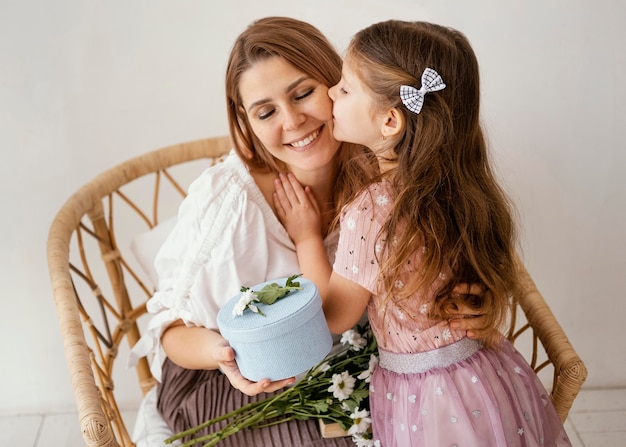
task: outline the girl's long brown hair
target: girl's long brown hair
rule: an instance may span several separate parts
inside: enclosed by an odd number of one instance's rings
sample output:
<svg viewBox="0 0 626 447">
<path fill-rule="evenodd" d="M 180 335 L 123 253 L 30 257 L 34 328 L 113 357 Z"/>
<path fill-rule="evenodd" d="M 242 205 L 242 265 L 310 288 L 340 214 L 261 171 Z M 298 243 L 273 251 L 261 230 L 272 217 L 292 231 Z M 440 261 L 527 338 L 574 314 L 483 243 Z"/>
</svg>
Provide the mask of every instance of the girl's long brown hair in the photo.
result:
<svg viewBox="0 0 626 447">
<path fill-rule="evenodd" d="M 382 109 L 397 107 L 406 122 L 405 131 L 394 141 L 397 166 L 391 173 L 391 180 L 397 194 L 392 212 L 381 233 L 398 237 L 393 247 L 388 237 L 381 261 L 381 275 L 388 296 L 392 296 L 393 285 L 398 275 L 419 250 L 423 252 L 423 274 L 414 275 L 404 294 L 393 299 L 401 299 L 421 289 L 427 290 L 446 272 L 445 279 L 436 292 L 434 315 L 445 318 L 447 306 L 452 300 L 451 291 L 457 283 L 480 283 L 487 291 L 477 303 L 488 319 L 485 334 L 492 328 L 500 328 L 506 318 L 512 296 L 518 288 L 514 263 L 515 251 L 515 232 L 511 204 L 498 184 L 490 166 L 486 144 L 479 118 L 480 105 L 479 68 L 475 55 L 467 38 L 457 30 L 425 22 L 404 22 L 391 20 L 373 25 L 356 34 L 349 46 L 347 56 L 357 69 L 362 80 L 375 94 Z M 423 108 L 420 114 L 411 113 L 402 103 L 399 94 L 400 85 L 405 84 L 420 88 L 422 74 L 427 67 L 436 69 L 447 86 L 441 91 L 426 94 Z"/>
<path fill-rule="evenodd" d="M 310 24 L 296 19 L 285 17 L 267 17 L 254 22 L 236 39 L 229 58 L 226 72 L 225 85 L 229 128 L 236 152 L 251 168 L 278 172 L 278 168 L 274 159 L 254 133 L 248 121 L 239 92 L 240 77 L 257 62 L 273 57 L 280 57 L 316 80 L 329 87 L 335 85 L 341 78 L 342 59 L 324 35 L 316 28 Z M 371 152 L 362 146 L 349 143 L 342 143 L 338 153 L 339 168 L 337 174 L 332 197 L 336 216 L 346 201 L 357 193 L 367 181 L 377 173 L 377 164 Z"/>
</svg>

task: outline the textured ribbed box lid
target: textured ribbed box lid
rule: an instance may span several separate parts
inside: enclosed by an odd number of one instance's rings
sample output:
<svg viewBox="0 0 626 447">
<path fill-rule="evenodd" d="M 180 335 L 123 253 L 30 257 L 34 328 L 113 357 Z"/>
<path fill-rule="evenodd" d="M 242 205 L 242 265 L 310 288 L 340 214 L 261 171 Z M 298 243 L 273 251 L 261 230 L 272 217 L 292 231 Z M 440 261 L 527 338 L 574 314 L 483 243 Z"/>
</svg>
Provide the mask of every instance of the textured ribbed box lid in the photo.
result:
<svg viewBox="0 0 626 447">
<path fill-rule="evenodd" d="M 258 381 L 265 378 L 277 380 L 294 376 L 306 371 L 321 361 L 329 352 L 332 346 L 332 338 L 325 320 L 318 291 L 313 283 L 300 277 L 298 281 L 303 289 L 291 292 L 271 305 L 255 303 L 265 316 L 255 313 L 248 309 L 241 316 L 233 316 L 233 309 L 241 296 L 241 292 L 231 298 L 218 314 L 217 323 L 222 334 L 229 342 L 235 351 L 237 363 L 242 374 L 251 381 Z M 287 278 L 282 278 L 261 283 L 251 287 L 252 291 L 260 291 L 266 284 L 275 283 L 284 286 Z"/>
</svg>

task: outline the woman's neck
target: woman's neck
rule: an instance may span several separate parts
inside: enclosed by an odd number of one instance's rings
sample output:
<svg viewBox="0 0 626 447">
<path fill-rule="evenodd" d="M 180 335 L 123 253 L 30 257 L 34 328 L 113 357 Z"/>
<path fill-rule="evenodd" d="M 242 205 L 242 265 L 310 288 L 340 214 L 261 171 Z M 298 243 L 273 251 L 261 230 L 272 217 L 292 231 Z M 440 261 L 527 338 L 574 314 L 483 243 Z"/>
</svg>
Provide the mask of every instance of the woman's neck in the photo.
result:
<svg viewBox="0 0 626 447">
<path fill-rule="evenodd" d="M 335 206 L 332 194 L 334 183 L 336 180 L 336 171 L 326 170 L 320 171 L 300 171 L 292 172 L 303 186 L 309 186 L 320 208 L 322 215 L 322 225 L 323 235 L 325 236 L 330 225 L 335 216 Z M 273 199 L 273 194 L 275 190 L 274 182 L 277 176 L 274 172 L 264 172 L 251 170 L 250 173 L 265 199 L 276 215 L 276 211 Z"/>
<path fill-rule="evenodd" d="M 333 194 L 334 187 L 337 177 L 337 169 L 328 169 L 315 171 L 292 171 L 302 186 L 308 186 L 311 190 L 319 206 L 322 216 L 322 228 L 323 234 L 325 237 L 332 221 L 335 217 L 336 212 Z"/>
</svg>

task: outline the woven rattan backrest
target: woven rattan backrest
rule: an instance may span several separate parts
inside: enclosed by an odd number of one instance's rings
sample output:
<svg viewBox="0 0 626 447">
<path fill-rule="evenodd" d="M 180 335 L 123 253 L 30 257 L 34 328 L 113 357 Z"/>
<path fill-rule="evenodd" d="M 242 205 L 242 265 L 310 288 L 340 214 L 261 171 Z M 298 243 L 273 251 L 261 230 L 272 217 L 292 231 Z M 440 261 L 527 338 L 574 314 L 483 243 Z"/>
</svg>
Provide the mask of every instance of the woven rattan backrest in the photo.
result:
<svg viewBox="0 0 626 447">
<path fill-rule="evenodd" d="M 121 415 L 114 385 L 114 364 L 127 362 L 117 352 L 134 345 L 140 335 L 139 318 L 146 312 L 145 303 L 155 289 L 129 252 L 129 231 L 146 231 L 156 226 L 162 217 L 174 214 L 186 190 L 174 173 L 192 179 L 227 153 L 231 146 L 227 137 L 217 137 L 171 146 L 134 158 L 99 175 L 72 195 L 57 214 L 50 228 L 48 242 L 48 264 L 65 351 L 84 439 L 87 446 L 133 446 Z M 144 358 L 137 367 L 138 382 L 144 393 L 155 383 Z M 116 368 L 126 372 L 125 364 Z"/>
<path fill-rule="evenodd" d="M 178 175 L 188 174 L 186 183 L 197 176 L 201 170 L 217 162 L 231 148 L 227 137 L 218 137 L 171 146 L 135 158 L 106 171 L 85 185 L 69 198 L 58 213 L 51 226 L 48 241 L 48 263 L 66 357 L 76 401 L 80 425 L 86 445 L 90 447 L 113 446 L 134 446 L 121 414 L 119 402 L 130 392 L 116 389 L 115 371 L 128 374 L 125 355 L 120 354 L 121 350 L 128 350 L 139 338 L 147 300 L 155 289 L 129 252 L 129 241 L 133 235 L 155 227 L 164 218 L 174 214 L 185 193 Z M 548 380 L 554 404 L 563 422 L 586 376 L 586 369 L 524 267 L 520 262 L 519 269 L 525 291 L 517 300 L 521 311 L 514 312 L 508 336 L 518 347 L 538 373 L 543 374 L 553 368 Z M 137 394 L 148 391 L 154 382 L 145 359 L 137 366 Z M 188 173 L 181 168 L 193 164 Z"/>
<path fill-rule="evenodd" d="M 548 381 L 548 385 L 555 408 L 563 423 L 566 419 L 570 409 L 587 376 L 587 370 L 582 360 L 575 351 L 562 328 L 533 281 L 519 257 L 517 261 L 518 273 L 522 287 L 521 295 L 516 298 L 517 304 L 513 312 L 507 337 L 522 353 L 536 372 L 540 375 L 552 369 L 552 376 Z"/>
</svg>

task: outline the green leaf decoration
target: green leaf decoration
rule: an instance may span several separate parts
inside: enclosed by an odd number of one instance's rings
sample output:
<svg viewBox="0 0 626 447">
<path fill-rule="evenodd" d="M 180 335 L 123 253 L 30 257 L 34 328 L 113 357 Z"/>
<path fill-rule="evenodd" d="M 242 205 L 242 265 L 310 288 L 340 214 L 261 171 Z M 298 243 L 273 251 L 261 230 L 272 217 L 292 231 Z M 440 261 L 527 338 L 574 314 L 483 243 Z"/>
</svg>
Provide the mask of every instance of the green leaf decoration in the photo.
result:
<svg viewBox="0 0 626 447">
<path fill-rule="evenodd" d="M 274 304 L 278 300 L 282 298 L 294 290 L 303 290 L 299 282 L 293 280 L 302 275 L 291 275 L 286 282 L 284 287 L 276 283 L 267 284 L 259 291 L 254 292 L 257 296 L 259 302 L 269 305 Z"/>
</svg>

